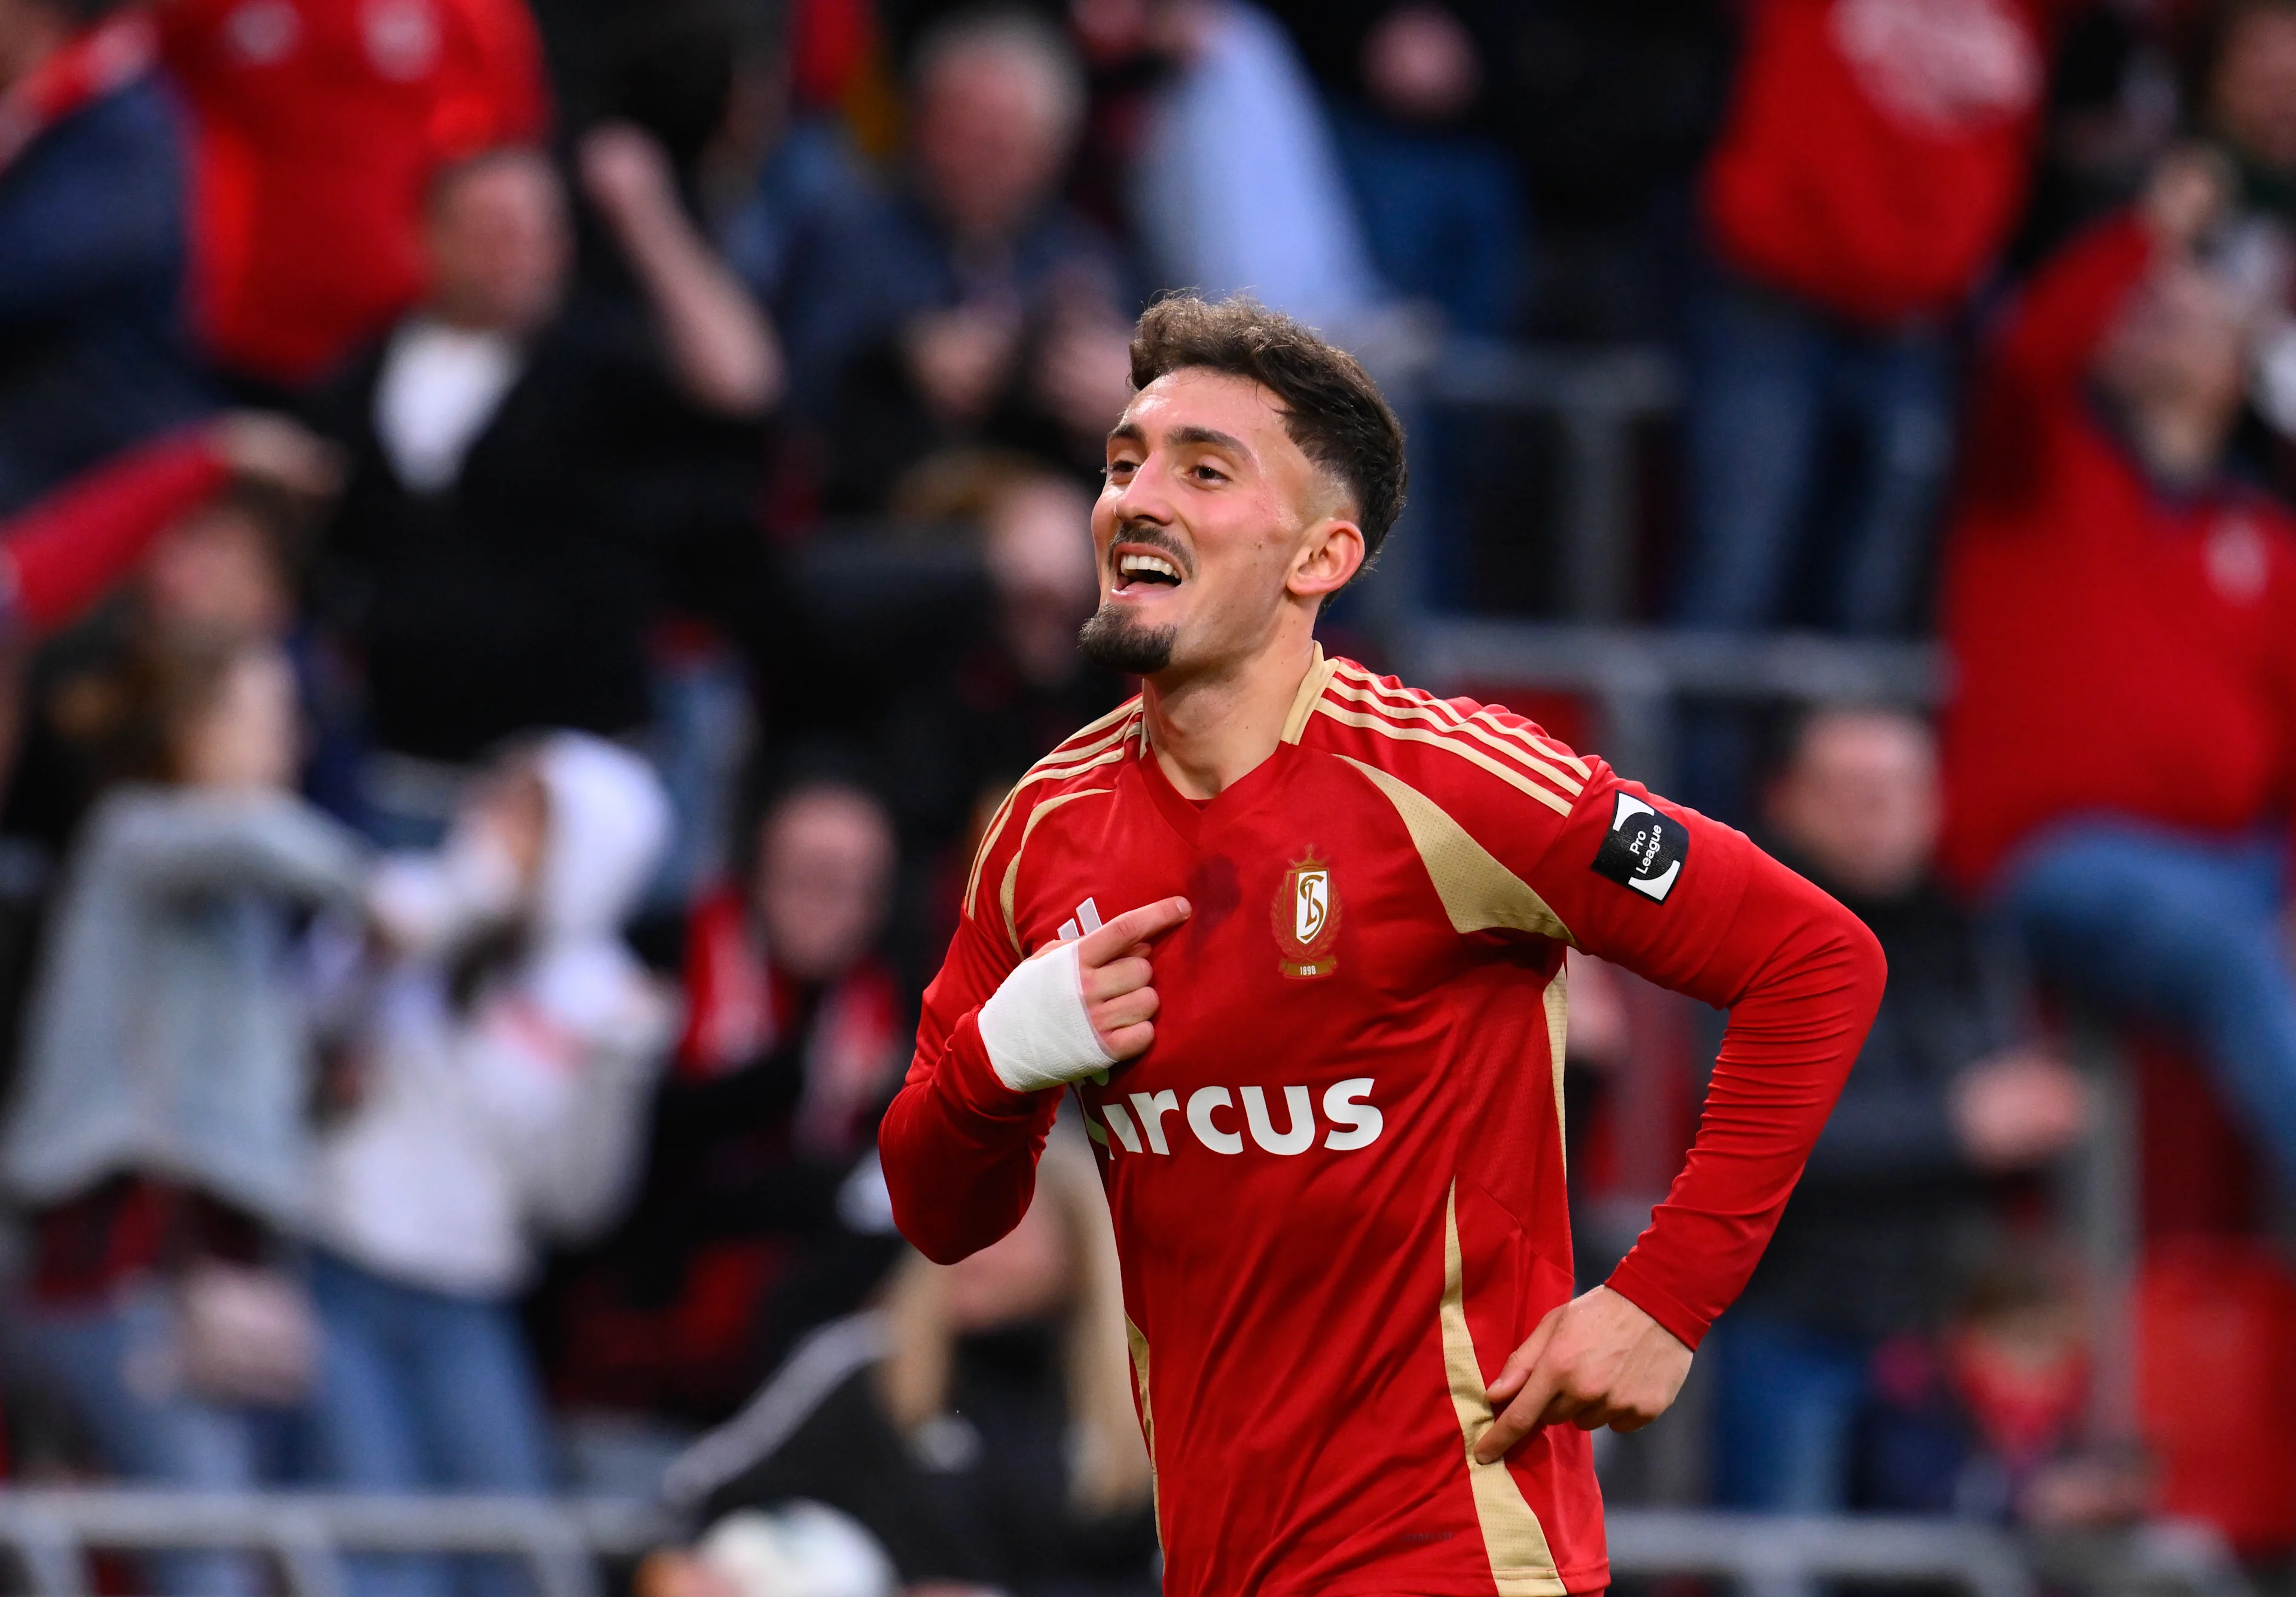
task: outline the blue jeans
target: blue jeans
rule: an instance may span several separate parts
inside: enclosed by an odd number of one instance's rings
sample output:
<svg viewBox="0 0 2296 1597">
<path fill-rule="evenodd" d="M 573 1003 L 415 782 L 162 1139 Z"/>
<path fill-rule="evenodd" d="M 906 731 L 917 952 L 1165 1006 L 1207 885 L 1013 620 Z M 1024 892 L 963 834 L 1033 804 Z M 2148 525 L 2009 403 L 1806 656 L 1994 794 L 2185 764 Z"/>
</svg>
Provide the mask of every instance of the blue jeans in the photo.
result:
<svg viewBox="0 0 2296 1597">
<path fill-rule="evenodd" d="M 1688 408 L 1689 540 L 1675 618 L 1690 627 L 1746 630 L 1775 627 L 1787 619 L 1801 536 L 1815 509 L 1832 445 L 1845 433 L 1854 451 L 1854 475 L 1822 533 L 1832 571 L 1826 623 L 1853 635 L 1889 634 L 1911 624 L 1941 490 L 1950 464 L 1955 398 L 1950 341 L 1941 327 L 1864 330 L 1802 302 L 1739 280 L 1720 276 L 1693 311 Z"/>
<path fill-rule="evenodd" d="M 552 1486 L 547 1426 L 535 1375 L 512 1309 L 508 1304 L 434 1292 L 386 1280 L 324 1252 L 314 1258 L 311 1290 L 326 1339 L 314 1416 L 321 1454 L 336 1484 L 353 1489 L 391 1493 L 447 1490 L 539 1495 Z M 356 1560 L 352 1583 L 362 1597 L 439 1597 L 454 1586 L 456 1570 L 438 1560 L 375 1557 Z M 473 1561 L 461 1572 L 463 1590 L 515 1590 L 502 1560 Z"/>
<path fill-rule="evenodd" d="M 264 1484 L 266 1458 L 286 1416 L 202 1402 L 174 1390 L 175 1307 L 165 1286 L 156 1280 L 127 1286 L 103 1303 L 82 1308 L 32 1307 L 25 1314 L 23 1331 L 32 1360 L 65 1392 L 106 1465 L 130 1481 L 209 1491 L 242 1491 Z M 250 1555 L 201 1552 L 160 1554 L 145 1560 L 149 1578 L 164 1597 L 255 1597 L 264 1587 L 261 1568 Z"/>
<path fill-rule="evenodd" d="M 1707 1341 L 1715 1367 L 1714 1497 L 1720 1506 L 1775 1512 L 1824 1513 L 1849 1507 L 1858 1421 L 1868 1397 L 1873 1345 L 1864 1339 L 1819 1331 L 1742 1310 L 1718 1323 Z"/>
<path fill-rule="evenodd" d="M 2285 925 L 2287 849 L 2276 839 L 2225 841 L 2135 820 L 2097 819 L 2062 824 L 2016 854 L 1996 888 L 1998 905 L 2025 941 L 2038 972 L 2111 1013 L 2172 1028 L 2192 1038 L 2243 1122 L 2252 1127 L 2285 1180 L 2296 1183 L 2296 984 Z"/>
</svg>

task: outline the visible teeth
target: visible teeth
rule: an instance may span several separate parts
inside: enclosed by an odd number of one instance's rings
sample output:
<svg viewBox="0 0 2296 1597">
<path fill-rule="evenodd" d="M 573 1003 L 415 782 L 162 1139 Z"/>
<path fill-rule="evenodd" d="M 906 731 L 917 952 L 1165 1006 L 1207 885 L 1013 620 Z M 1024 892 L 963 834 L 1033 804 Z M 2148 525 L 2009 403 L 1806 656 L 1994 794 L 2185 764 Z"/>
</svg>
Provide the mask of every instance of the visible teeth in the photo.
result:
<svg viewBox="0 0 2296 1597">
<path fill-rule="evenodd" d="M 1175 566 L 1162 558 L 1152 554 L 1128 553 L 1121 557 L 1119 569 L 1123 576 L 1129 577 L 1142 573 L 1154 573 L 1168 577 L 1177 583 L 1180 578 L 1180 574 Z"/>
</svg>

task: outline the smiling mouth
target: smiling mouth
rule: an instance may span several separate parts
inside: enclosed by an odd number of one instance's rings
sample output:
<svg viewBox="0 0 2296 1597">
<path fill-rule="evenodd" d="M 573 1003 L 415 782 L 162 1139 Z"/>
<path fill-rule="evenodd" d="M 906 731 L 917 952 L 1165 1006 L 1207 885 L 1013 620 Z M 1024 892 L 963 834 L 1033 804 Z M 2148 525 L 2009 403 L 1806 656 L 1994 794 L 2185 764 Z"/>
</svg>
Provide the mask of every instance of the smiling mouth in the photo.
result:
<svg viewBox="0 0 2296 1597">
<path fill-rule="evenodd" d="M 1119 551 L 1114 560 L 1115 576 L 1114 590 L 1119 592 L 1134 591 L 1144 587 L 1173 588 L 1182 585 L 1185 580 L 1179 562 L 1169 555 L 1135 546 Z"/>
</svg>

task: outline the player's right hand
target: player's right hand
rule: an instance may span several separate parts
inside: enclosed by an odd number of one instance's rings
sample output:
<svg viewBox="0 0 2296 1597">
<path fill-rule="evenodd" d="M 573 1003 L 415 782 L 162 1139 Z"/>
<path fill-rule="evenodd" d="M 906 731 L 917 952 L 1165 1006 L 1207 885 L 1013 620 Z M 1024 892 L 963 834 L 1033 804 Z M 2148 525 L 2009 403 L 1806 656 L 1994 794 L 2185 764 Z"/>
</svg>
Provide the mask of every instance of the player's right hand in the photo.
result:
<svg viewBox="0 0 2296 1597">
<path fill-rule="evenodd" d="M 1152 1019 L 1160 1003 L 1152 984 L 1152 941 L 1183 923 L 1193 911 L 1185 897 L 1173 897 L 1125 912 L 1078 942 L 1079 973 L 1088 1019 L 1110 1058 L 1119 1062 L 1139 1056 L 1153 1040 Z"/>
<path fill-rule="evenodd" d="M 1154 1039 L 1153 1019 L 1159 1006 L 1149 955 L 1152 940 L 1184 921 L 1192 911 L 1187 900 L 1175 897 L 1128 911 L 1079 939 L 1046 945 L 1013 970 L 977 1013 L 980 1036 L 997 1077 L 1011 1091 L 1040 1093 L 1095 1076 L 1144 1052 Z"/>
</svg>

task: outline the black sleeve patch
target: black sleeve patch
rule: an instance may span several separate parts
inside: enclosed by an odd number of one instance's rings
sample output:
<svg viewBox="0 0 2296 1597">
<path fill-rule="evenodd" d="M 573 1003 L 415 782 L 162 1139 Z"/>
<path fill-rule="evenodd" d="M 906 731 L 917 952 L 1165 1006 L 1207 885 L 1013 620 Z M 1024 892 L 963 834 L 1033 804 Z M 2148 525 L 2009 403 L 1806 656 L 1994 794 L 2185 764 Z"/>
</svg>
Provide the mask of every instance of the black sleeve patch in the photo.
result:
<svg viewBox="0 0 2296 1597">
<path fill-rule="evenodd" d="M 1613 823 L 1592 865 L 1595 872 L 1655 902 L 1664 903 L 1679 880 L 1686 861 L 1689 844 L 1688 830 L 1682 822 L 1659 812 L 1648 803 L 1622 790 L 1616 792 Z"/>
</svg>

